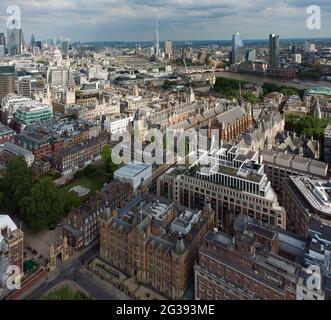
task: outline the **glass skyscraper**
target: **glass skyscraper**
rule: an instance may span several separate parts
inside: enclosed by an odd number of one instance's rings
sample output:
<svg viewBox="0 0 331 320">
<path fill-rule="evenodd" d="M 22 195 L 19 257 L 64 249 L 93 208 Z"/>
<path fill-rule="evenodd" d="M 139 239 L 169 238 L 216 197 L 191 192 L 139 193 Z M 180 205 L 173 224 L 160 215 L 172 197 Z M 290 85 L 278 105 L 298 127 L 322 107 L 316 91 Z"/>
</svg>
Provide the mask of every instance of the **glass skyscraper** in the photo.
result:
<svg viewBox="0 0 331 320">
<path fill-rule="evenodd" d="M 280 46 L 279 35 L 271 34 L 270 33 L 269 40 L 270 58 L 270 68 L 280 68 Z"/>
<path fill-rule="evenodd" d="M 238 32 L 234 34 L 232 40 L 232 46 L 231 59 L 230 59 L 232 64 L 236 64 L 239 63 L 243 61 L 244 49 L 244 45 L 240 37 L 240 36 L 239 32 Z"/>
</svg>

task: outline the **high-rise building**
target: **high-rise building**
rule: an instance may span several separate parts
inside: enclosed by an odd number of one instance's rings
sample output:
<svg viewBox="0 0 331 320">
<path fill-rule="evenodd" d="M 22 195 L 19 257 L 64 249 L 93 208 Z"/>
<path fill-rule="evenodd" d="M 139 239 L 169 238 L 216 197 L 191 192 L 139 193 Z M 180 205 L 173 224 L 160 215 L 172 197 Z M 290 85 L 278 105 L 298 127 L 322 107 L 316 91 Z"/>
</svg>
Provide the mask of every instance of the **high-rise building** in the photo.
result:
<svg viewBox="0 0 331 320">
<path fill-rule="evenodd" d="M 65 55 L 67 55 L 69 50 L 69 45 L 70 39 L 68 38 L 62 38 L 61 45 L 61 52 Z"/>
<path fill-rule="evenodd" d="M 169 57 L 171 56 L 172 52 L 172 42 L 171 40 L 167 40 L 166 42 L 165 40 L 165 54 Z"/>
<path fill-rule="evenodd" d="M 304 49 L 305 53 L 314 53 L 316 50 L 315 44 L 312 43 L 308 41 L 305 41 Z"/>
<path fill-rule="evenodd" d="M 297 54 L 298 52 L 298 45 L 294 44 L 291 46 L 291 53 L 293 54 Z"/>
<path fill-rule="evenodd" d="M 156 25 L 155 38 L 155 55 L 158 56 L 160 55 L 159 37 L 159 25 L 157 21 Z"/>
<path fill-rule="evenodd" d="M 23 34 L 22 30 L 19 26 L 19 24 L 15 21 L 17 20 L 12 20 L 10 28 L 7 28 L 7 45 L 8 53 L 11 55 L 20 54 L 22 53 L 23 45 Z"/>
<path fill-rule="evenodd" d="M 232 64 L 236 64 L 242 62 L 243 60 L 243 55 L 244 45 L 240 37 L 239 31 L 233 35 L 232 42 L 231 62 Z"/>
<path fill-rule="evenodd" d="M 17 91 L 20 96 L 31 98 L 31 76 L 26 76 L 18 78 L 17 87 Z"/>
<path fill-rule="evenodd" d="M 269 39 L 270 60 L 270 68 L 274 68 L 275 69 L 280 68 L 280 48 L 279 35 L 274 34 L 270 34 Z"/>
<path fill-rule="evenodd" d="M 249 62 L 254 62 L 256 59 L 256 50 L 254 49 L 250 49 L 246 51 L 245 56 L 245 60 Z"/>
<path fill-rule="evenodd" d="M 15 85 L 16 75 L 15 66 L 4 65 L 0 67 L 0 104 L 2 103 L 2 99 L 9 94 L 14 94 L 15 92 Z"/>
<path fill-rule="evenodd" d="M 0 45 L 0 57 L 4 57 L 5 55 L 5 46 L 4 45 Z"/>
<path fill-rule="evenodd" d="M 31 47 L 34 47 L 36 44 L 36 39 L 34 34 L 32 34 L 31 39 L 31 44 L 30 42 Z"/>
<path fill-rule="evenodd" d="M 6 41 L 4 33 L 0 33 L 0 57 L 1 57 L 5 56 L 6 50 Z"/>
<path fill-rule="evenodd" d="M 6 46 L 6 41 L 4 33 L 0 33 L 0 45 L 2 45 Z"/>
</svg>

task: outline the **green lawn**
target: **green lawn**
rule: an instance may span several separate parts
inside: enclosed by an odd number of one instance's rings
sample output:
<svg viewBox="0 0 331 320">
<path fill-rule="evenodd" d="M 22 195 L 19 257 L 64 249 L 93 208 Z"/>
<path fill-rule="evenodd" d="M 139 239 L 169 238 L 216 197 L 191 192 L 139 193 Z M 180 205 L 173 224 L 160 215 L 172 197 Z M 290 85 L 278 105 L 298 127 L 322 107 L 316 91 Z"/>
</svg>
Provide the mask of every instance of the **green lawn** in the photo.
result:
<svg viewBox="0 0 331 320">
<path fill-rule="evenodd" d="M 54 290 L 49 293 L 43 297 L 42 298 L 41 300 L 68 300 L 66 301 L 73 300 L 91 300 L 91 297 L 88 296 L 84 293 L 80 291 L 76 290 L 72 288 L 68 285 L 65 285 L 60 288 Z"/>
</svg>

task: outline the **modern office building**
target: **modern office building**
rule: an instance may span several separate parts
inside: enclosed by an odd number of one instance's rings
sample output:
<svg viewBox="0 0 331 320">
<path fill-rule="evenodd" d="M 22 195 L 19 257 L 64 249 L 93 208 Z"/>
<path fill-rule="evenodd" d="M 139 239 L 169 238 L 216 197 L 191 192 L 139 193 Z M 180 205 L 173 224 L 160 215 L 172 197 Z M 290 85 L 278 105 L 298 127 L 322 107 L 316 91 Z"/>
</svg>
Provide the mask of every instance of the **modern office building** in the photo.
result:
<svg viewBox="0 0 331 320">
<path fill-rule="evenodd" d="M 24 77 L 19 77 L 17 83 L 17 93 L 21 96 L 31 98 L 31 76 L 22 76 Z"/>
<path fill-rule="evenodd" d="M 250 150 L 224 146 L 219 150 L 211 151 L 210 155 L 205 154 L 200 156 L 196 166 L 189 167 L 183 166 L 178 166 L 170 170 L 158 179 L 158 194 L 167 196 L 178 204 L 183 205 L 195 210 L 200 209 L 204 206 L 207 201 L 211 202 L 212 209 L 216 212 L 216 218 L 219 226 L 229 234 L 232 230 L 233 221 L 240 214 L 248 215 L 262 221 L 286 230 L 286 213 L 283 207 L 280 206 L 277 196 L 264 172 L 264 165 L 258 163 L 258 152 L 254 152 Z"/>
<path fill-rule="evenodd" d="M 138 282 L 151 288 L 167 298 L 175 300 L 182 299 L 193 280 L 193 268 L 201 245 L 206 234 L 214 228 L 214 213 L 209 207 L 196 211 L 180 206 L 175 206 L 169 199 L 155 197 L 149 194 L 141 193 L 119 210 L 108 210 L 100 219 L 100 259 L 128 275 L 135 278 Z"/>
<path fill-rule="evenodd" d="M 27 102 L 23 102 L 18 108 L 14 116 L 14 121 L 21 125 L 29 125 L 36 122 L 46 120 L 52 119 L 53 117 L 53 110 L 52 106 L 40 103 L 41 102 L 34 101 L 32 100 Z"/>
<path fill-rule="evenodd" d="M 73 82 L 73 77 L 70 68 L 62 67 L 50 67 L 47 72 L 47 80 L 51 87 L 55 87 L 60 86 L 64 88 L 68 86 L 69 84 Z"/>
<path fill-rule="evenodd" d="M 29 167 L 34 163 L 34 156 L 32 152 L 26 149 L 21 147 L 16 144 L 10 142 L 6 142 L 3 149 L 4 151 L 4 155 L 9 158 L 23 156 L 26 162 Z"/>
<path fill-rule="evenodd" d="M 167 40 L 166 42 L 165 40 L 165 55 L 169 58 L 171 57 L 172 53 L 172 42 L 171 40 Z"/>
<path fill-rule="evenodd" d="M 245 53 L 245 61 L 252 62 L 254 62 L 256 59 L 256 50 L 254 49 L 249 49 L 251 50 L 247 50 Z"/>
<path fill-rule="evenodd" d="M 23 45 L 23 34 L 22 29 L 12 28 L 8 28 L 7 31 L 7 44 L 8 54 L 11 55 L 21 54 L 22 53 Z"/>
<path fill-rule="evenodd" d="M 309 233 L 309 226 L 312 220 L 314 219 L 322 221 L 324 224 L 331 225 L 331 182 L 328 180 L 319 180 L 306 177 L 291 177 L 287 179 L 284 179 L 283 183 L 282 194 L 283 204 L 287 214 L 287 220 L 288 230 L 302 236 L 307 237 Z"/>
<path fill-rule="evenodd" d="M 4 33 L 0 33 L 0 45 L 6 46 L 6 41 L 5 34 Z"/>
<path fill-rule="evenodd" d="M 114 174 L 114 178 L 124 183 L 126 183 L 130 184 L 134 191 L 135 192 L 136 192 L 143 182 L 144 185 L 150 182 L 151 182 L 153 170 L 152 172 L 152 166 L 151 164 L 143 163 L 131 163 L 133 164 L 128 164 L 117 170 Z"/>
<path fill-rule="evenodd" d="M 0 65 L 0 102 L 2 105 L 2 99 L 9 94 L 14 94 L 15 92 L 16 71 L 14 66 L 6 65 Z"/>
<path fill-rule="evenodd" d="M 260 159 L 261 163 L 263 163 L 265 167 L 265 172 L 268 178 L 271 183 L 274 190 L 281 196 L 282 185 L 282 181 L 292 176 L 302 176 L 320 179 L 328 179 L 329 174 L 328 171 L 329 167 L 326 163 L 283 152 L 279 152 L 272 150 L 264 150 L 261 152 Z"/>
<path fill-rule="evenodd" d="M 269 39 L 269 48 L 270 54 L 269 52 L 270 58 L 270 68 L 275 69 L 280 68 L 280 44 L 279 35 L 274 34 L 270 34 Z"/>
<path fill-rule="evenodd" d="M 233 35 L 232 42 L 231 61 L 232 64 L 237 64 L 243 61 L 244 53 L 244 45 L 240 37 L 239 31 Z"/>
</svg>

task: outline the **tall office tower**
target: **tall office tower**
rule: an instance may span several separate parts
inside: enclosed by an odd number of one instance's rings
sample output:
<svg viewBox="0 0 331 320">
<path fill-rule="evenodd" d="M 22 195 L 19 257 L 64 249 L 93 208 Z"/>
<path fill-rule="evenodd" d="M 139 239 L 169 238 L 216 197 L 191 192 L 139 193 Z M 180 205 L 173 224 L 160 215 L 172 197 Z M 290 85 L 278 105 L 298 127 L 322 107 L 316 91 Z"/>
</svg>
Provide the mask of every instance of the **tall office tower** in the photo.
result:
<svg viewBox="0 0 331 320">
<path fill-rule="evenodd" d="M 17 91 L 20 96 L 31 98 L 31 76 L 22 76 L 24 77 L 19 77 L 17 83 Z"/>
<path fill-rule="evenodd" d="M 238 32 L 234 34 L 232 40 L 232 47 L 231 62 L 232 64 L 236 64 L 242 62 L 243 59 L 243 55 L 244 45 L 240 37 L 240 36 L 239 32 Z"/>
<path fill-rule="evenodd" d="M 304 49 L 305 53 L 314 53 L 316 50 L 315 44 L 312 43 L 308 41 L 305 41 Z"/>
<path fill-rule="evenodd" d="M 166 42 L 165 40 L 165 54 L 170 57 L 172 53 L 172 42 L 171 40 L 167 40 Z"/>
<path fill-rule="evenodd" d="M 6 44 L 5 37 L 4 33 L 0 33 L 0 57 L 1 57 L 5 56 L 5 52 Z"/>
<path fill-rule="evenodd" d="M 279 35 L 271 34 L 270 33 L 269 40 L 270 58 L 270 67 L 273 68 L 280 68 L 280 48 Z"/>
<path fill-rule="evenodd" d="M 245 56 L 245 60 L 249 62 L 254 62 L 256 59 L 256 50 L 254 49 L 250 49 L 246 51 Z"/>
<path fill-rule="evenodd" d="M 8 27 L 7 32 L 7 43 L 8 53 L 11 55 L 20 54 L 22 53 L 23 39 L 22 29 L 18 29 L 14 28 L 10 29 Z"/>
<path fill-rule="evenodd" d="M 70 39 L 68 38 L 62 38 L 61 41 L 61 52 L 65 55 L 67 55 L 69 50 L 69 45 Z"/>
<path fill-rule="evenodd" d="M 298 46 L 295 44 L 294 43 L 291 47 L 291 53 L 293 54 L 297 54 L 298 52 Z"/>
<path fill-rule="evenodd" d="M 31 47 L 34 47 L 36 44 L 36 39 L 34 34 L 32 34 L 31 39 L 31 44 L 30 42 Z"/>
<path fill-rule="evenodd" d="M 6 46 L 6 41 L 4 33 L 0 33 L 0 45 L 2 45 Z"/>
<path fill-rule="evenodd" d="M 16 75 L 15 66 L 3 65 L 1 66 L 0 67 L 0 104 L 2 103 L 2 99 L 9 94 L 14 94 L 15 92 L 15 85 Z"/>
<path fill-rule="evenodd" d="M 158 56 L 159 56 L 160 52 L 159 39 L 159 26 L 158 22 L 156 22 L 156 26 L 155 39 L 155 55 Z"/>
</svg>

